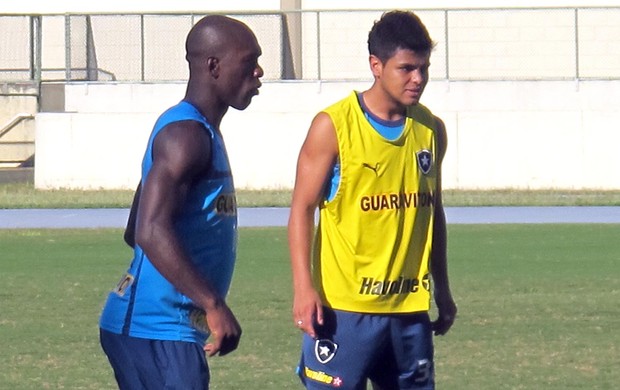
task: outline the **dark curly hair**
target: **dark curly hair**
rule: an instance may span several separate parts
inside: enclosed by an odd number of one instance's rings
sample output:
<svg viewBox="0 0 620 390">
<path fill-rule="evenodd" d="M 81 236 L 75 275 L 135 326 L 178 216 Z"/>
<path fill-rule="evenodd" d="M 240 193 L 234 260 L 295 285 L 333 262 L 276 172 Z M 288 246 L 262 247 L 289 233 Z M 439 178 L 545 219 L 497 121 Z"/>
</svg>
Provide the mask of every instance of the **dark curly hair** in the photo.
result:
<svg viewBox="0 0 620 390">
<path fill-rule="evenodd" d="M 407 49 L 419 53 L 425 53 L 429 52 L 434 48 L 435 44 L 431 39 L 426 28 L 417 15 L 409 11 L 397 11 L 385 12 L 380 19 L 375 22 L 369 34 L 368 41 L 369 54 L 375 56 L 385 63 L 399 49 Z"/>
</svg>

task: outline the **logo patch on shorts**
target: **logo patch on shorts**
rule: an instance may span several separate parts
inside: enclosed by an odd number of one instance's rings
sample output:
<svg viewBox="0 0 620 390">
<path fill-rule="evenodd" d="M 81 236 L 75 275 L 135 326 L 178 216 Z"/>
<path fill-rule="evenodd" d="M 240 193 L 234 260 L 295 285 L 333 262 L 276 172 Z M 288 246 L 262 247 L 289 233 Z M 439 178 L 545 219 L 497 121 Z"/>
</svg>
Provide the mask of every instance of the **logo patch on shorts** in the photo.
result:
<svg viewBox="0 0 620 390">
<path fill-rule="evenodd" d="M 338 348 L 338 345 L 328 339 L 320 339 L 315 341 L 315 355 L 317 359 L 320 363 L 325 364 L 332 360 L 335 355 Z"/>
<path fill-rule="evenodd" d="M 337 376 L 333 376 L 321 371 L 315 371 L 307 367 L 304 367 L 304 376 L 308 379 L 335 387 L 337 388 L 342 386 L 343 382 L 341 378 Z"/>
</svg>

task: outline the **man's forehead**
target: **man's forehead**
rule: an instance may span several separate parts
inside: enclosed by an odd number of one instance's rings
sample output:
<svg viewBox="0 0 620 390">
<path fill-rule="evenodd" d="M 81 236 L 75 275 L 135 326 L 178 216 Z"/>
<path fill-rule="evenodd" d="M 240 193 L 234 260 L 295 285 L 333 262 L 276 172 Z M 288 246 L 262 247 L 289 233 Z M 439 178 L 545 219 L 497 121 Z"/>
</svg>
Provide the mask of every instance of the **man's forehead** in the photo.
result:
<svg viewBox="0 0 620 390">
<path fill-rule="evenodd" d="M 237 53 L 240 57 L 244 58 L 249 57 L 257 57 L 262 54 L 262 50 L 256 39 L 247 39 L 245 40 L 238 40 L 235 44 L 236 48 L 233 51 Z"/>
<path fill-rule="evenodd" d="M 403 64 L 415 63 L 416 64 L 426 64 L 430 63 L 430 52 L 418 52 L 408 49 L 404 49 L 400 48 L 395 50 L 391 57 L 386 61 L 389 62 Z"/>
<path fill-rule="evenodd" d="M 406 48 L 398 47 L 394 52 L 392 56 L 397 56 L 395 55 L 404 56 L 410 56 L 420 58 L 430 58 L 431 52 L 429 51 L 419 51 L 413 50 Z"/>
</svg>

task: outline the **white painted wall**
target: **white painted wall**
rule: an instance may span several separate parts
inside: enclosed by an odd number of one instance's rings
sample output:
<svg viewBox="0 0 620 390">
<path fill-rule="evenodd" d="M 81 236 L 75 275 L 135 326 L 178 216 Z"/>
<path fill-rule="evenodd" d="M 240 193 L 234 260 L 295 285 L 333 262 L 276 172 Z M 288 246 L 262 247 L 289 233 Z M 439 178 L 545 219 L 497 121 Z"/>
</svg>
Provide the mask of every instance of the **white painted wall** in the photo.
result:
<svg viewBox="0 0 620 390">
<path fill-rule="evenodd" d="M 444 187 L 448 189 L 495 189 L 508 188 L 531 189 L 620 189 L 620 155 L 617 151 L 620 140 L 620 81 L 453 82 L 430 82 L 422 101 L 447 123 L 449 147 L 444 166 Z M 183 84 L 116 84 L 72 84 L 66 88 L 66 109 L 74 113 L 43 113 L 37 115 L 35 182 L 36 188 L 134 188 L 139 180 L 140 162 L 151 127 L 159 112 L 181 99 L 184 93 Z M 237 188 L 292 188 L 297 154 L 311 120 L 318 110 L 345 96 L 351 89 L 364 90 L 370 83 L 333 83 L 288 82 L 265 84 L 249 108 L 242 112 L 230 110 L 222 124 Z"/>
<path fill-rule="evenodd" d="M 237 0 L 215 1 L 193 0 L 177 0 L 173 1 L 165 0 L 108 0 L 104 2 L 65 0 L 44 1 L 38 0 L 22 0 L 20 1 L 0 1 L 0 14 L 15 14 L 32 13 L 36 14 L 57 13 L 83 13 L 112 12 L 116 13 L 129 12 L 174 12 L 197 11 L 229 11 L 280 10 L 280 0 Z M 620 0 L 521 0 L 517 1 L 497 0 L 417 0 L 413 2 L 409 0 L 384 0 L 379 3 L 375 0 L 358 0 L 354 1 L 344 0 L 302 0 L 302 9 L 379 9 L 401 8 L 405 9 L 470 8 L 553 7 L 590 6 L 620 6 Z"/>
<path fill-rule="evenodd" d="M 91 1 L 65 0 L 44 1 L 38 0 L 23 0 L 19 1 L 0 1 L 0 13 L 14 13 L 18 14 L 29 13 L 39 14 L 60 13 L 99 13 L 104 12 L 108 13 L 139 12 L 174 12 L 197 11 L 221 11 L 268 10 L 280 10 L 280 0 L 262 0 L 258 2 L 254 0 L 237 0 L 215 1 L 193 0 L 177 0 L 173 1 L 165 0 L 108 0 L 103 2 Z"/>
<path fill-rule="evenodd" d="M 603 11 L 583 15 L 581 38 L 601 45 L 588 45 L 580 70 L 603 81 L 475 81 L 432 81 L 422 101 L 446 121 L 450 144 L 444 167 L 444 188 L 559 188 L 620 189 L 620 154 L 616 152 L 620 139 L 620 81 L 604 81 L 606 75 L 617 72 L 619 57 L 613 55 L 620 44 L 617 39 L 619 28 L 614 18 L 609 26 L 602 22 L 608 14 Z M 139 165 L 146 139 L 157 114 L 184 96 L 183 84 L 71 84 L 66 87 L 66 110 L 74 112 L 37 115 L 35 185 L 40 188 L 134 188 L 139 178 Z M 260 95 L 246 112 L 231 111 L 222 125 L 238 188 L 289 188 L 293 185 L 296 156 L 310 121 L 317 111 L 345 95 L 352 89 L 364 89 L 369 83 L 274 82 L 265 84 Z M 278 10 L 281 1 L 232 0 L 224 2 L 206 2 L 197 0 L 80 2 L 68 0 L 41 3 L 36 0 L 23 0 L 19 2 L 0 2 L 0 13 L 161 12 Z M 515 2 L 500 0 L 420 0 L 413 3 L 407 0 L 384 0 L 380 8 L 450 9 L 498 7 L 559 7 L 584 6 L 583 0 L 526 0 Z M 516 51 L 514 42 L 493 47 L 507 51 L 496 56 L 499 62 L 493 69 L 481 68 L 481 72 L 497 71 L 499 76 L 515 63 L 545 67 L 561 56 L 572 58 L 566 39 L 555 45 L 560 52 L 548 56 L 551 47 L 544 45 L 528 59 L 528 40 L 537 42 L 520 33 L 516 41 L 522 50 Z M 340 1 L 303 0 L 302 9 L 377 9 L 377 0 Z M 463 68 L 482 67 L 491 62 L 484 58 L 476 65 L 473 47 L 464 47 Z M 468 18 L 452 22 L 461 22 L 463 29 L 457 37 L 466 37 L 464 45 L 476 40 L 476 26 L 467 26 Z M 571 68 L 562 73 L 536 68 L 536 73 L 549 77 L 572 77 Z M 620 0 L 597 0 L 588 2 L 587 6 L 620 6 Z M 562 26 L 547 28 L 532 31 L 553 37 Z M 477 43 L 480 57 L 489 51 L 489 44 L 484 40 Z M 441 46 L 434 55 L 434 69 L 441 70 Z M 335 55 L 343 56 L 341 40 L 334 48 Z M 358 64 L 363 73 L 364 65 L 354 55 L 348 62 Z M 524 61 L 506 63 L 507 54 Z M 458 76 L 458 60 L 450 69 Z M 547 54 L 546 61 L 539 61 L 539 53 Z M 440 32 L 432 34 L 442 45 Z M 505 33 L 513 25 L 500 25 Z M 496 17 L 486 25 L 502 22 Z M 482 33 L 497 34 L 499 29 Z"/>
</svg>

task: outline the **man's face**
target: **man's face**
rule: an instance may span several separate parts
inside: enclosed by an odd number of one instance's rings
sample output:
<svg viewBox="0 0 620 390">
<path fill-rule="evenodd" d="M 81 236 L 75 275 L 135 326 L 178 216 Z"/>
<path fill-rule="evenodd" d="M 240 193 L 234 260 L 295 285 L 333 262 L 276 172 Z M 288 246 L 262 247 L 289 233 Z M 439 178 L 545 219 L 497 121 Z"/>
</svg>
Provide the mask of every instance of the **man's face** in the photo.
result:
<svg viewBox="0 0 620 390">
<path fill-rule="evenodd" d="M 406 106 L 414 105 L 418 103 L 424 90 L 429 78 L 430 52 L 426 53 L 419 53 L 406 49 L 398 49 L 384 64 L 377 58 L 372 55 L 370 61 L 372 71 L 375 78 L 381 86 L 387 97 L 399 105 Z"/>
<path fill-rule="evenodd" d="M 260 79 L 263 75 L 263 71 L 258 62 L 258 58 L 262 54 L 261 49 L 256 39 L 253 34 L 248 34 L 247 39 L 238 39 L 235 50 L 230 50 L 228 54 L 222 59 L 221 66 L 224 94 L 229 105 L 239 110 L 243 110 L 248 107 L 253 96 L 257 95 L 261 84 Z"/>
</svg>

